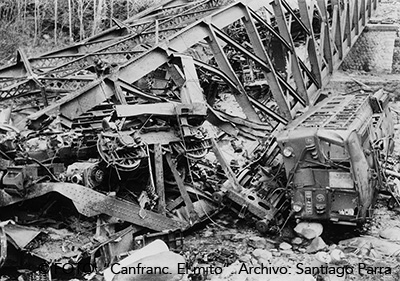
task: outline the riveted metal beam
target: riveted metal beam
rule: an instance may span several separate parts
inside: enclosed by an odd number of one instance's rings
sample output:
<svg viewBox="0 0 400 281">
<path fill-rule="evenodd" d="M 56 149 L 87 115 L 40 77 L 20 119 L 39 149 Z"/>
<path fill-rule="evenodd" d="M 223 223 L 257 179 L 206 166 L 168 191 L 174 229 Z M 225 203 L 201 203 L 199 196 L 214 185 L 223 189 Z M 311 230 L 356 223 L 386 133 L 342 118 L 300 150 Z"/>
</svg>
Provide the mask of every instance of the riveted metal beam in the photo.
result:
<svg viewBox="0 0 400 281">
<path fill-rule="evenodd" d="M 255 121 L 259 121 L 259 117 L 252 106 L 242 83 L 239 78 L 234 71 L 225 54 L 224 51 L 218 41 L 218 39 L 214 31 L 215 27 L 210 26 L 209 31 L 210 35 L 207 39 L 212 51 L 218 65 L 222 70 L 230 79 L 235 85 L 238 90 L 238 92 L 235 96 L 237 102 L 238 102 L 246 116 L 251 120 Z"/>
<path fill-rule="evenodd" d="M 320 50 L 317 49 L 317 45 L 313 28 L 312 23 L 314 7 L 314 0 L 310 2 L 312 2 L 312 7 L 309 6 L 309 1 L 305 0 L 298 0 L 301 20 L 308 31 L 306 42 L 308 55 L 311 65 L 311 70 L 315 76 L 316 80 L 318 81 L 319 85 L 322 85 L 321 61 L 320 58 Z"/>
</svg>

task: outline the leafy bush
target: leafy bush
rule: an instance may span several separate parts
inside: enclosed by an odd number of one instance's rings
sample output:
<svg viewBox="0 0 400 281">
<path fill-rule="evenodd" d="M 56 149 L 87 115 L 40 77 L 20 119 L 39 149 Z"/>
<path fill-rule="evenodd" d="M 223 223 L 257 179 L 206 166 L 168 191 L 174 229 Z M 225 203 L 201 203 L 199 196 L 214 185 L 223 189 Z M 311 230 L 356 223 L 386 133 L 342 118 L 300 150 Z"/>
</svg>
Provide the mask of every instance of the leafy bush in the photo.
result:
<svg viewBox="0 0 400 281">
<path fill-rule="evenodd" d="M 22 37 L 18 33 L 13 26 L 13 24 L 3 23 L 5 22 L 0 22 L 0 51 L 1 49 L 0 56 L 0 66 L 2 61 L 3 62 L 10 60 L 13 56 L 14 57 L 17 49 L 21 43 Z"/>
</svg>

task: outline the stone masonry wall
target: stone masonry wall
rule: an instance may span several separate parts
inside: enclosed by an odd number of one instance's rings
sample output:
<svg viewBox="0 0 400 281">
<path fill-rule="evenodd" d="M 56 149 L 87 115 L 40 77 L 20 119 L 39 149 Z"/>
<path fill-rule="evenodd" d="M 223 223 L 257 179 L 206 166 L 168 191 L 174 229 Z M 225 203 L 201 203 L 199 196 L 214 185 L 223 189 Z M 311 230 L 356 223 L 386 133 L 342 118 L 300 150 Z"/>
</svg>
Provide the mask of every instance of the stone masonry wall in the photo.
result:
<svg viewBox="0 0 400 281">
<path fill-rule="evenodd" d="M 354 45 L 352 49 L 343 62 L 341 66 L 341 70 L 354 70 L 379 73 L 392 73 L 393 54 L 396 36 L 396 31 L 392 30 L 368 30 L 363 32 Z"/>
</svg>

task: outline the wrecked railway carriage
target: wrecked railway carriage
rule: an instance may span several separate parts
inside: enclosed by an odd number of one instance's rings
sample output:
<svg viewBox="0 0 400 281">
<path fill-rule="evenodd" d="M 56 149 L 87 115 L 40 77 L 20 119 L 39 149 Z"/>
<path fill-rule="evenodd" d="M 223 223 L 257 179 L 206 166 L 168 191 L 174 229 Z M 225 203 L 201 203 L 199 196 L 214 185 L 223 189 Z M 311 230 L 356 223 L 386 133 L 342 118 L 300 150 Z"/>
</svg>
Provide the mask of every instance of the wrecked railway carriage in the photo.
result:
<svg viewBox="0 0 400 281">
<path fill-rule="evenodd" d="M 393 151 L 394 146 L 393 139 L 394 132 L 392 116 L 388 105 L 390 97 L 381 90 L 372 95 L 361 91 L 350 95 L 338 95 L 327 98 L 286 127 L 277 137 L 283 155 L 288 183 L 288 190 L 292 191 L 292 207 L 295 217 L 304 220 L 329 220 L 336 223 L 345 224 L 356 224 L 364 221 L 372 215 L 373 206 L 378 190 L 382 189 L 385 178 L 381 162 L 386 160 Z"/>
<path fill-rule="evenodd" d="M 291 214 L 290 191 L 285 188 L 286 180 L 281 177 L 282 159 L 275 137 L 295 117 L 298 110 L 316 103 L 323 85 L 350 49 L 376 7 L 378 1 L 292 1 L 276 0 L 271 3 L 256 1 L 235 2 L 220 0 L 189 1 L 185 0 L 168 0 L 123 22 L 116 20 L 116 26 L 75 45 L 32 58 L 18 51 L 16 64 L 0 69 L 0 95 L 2 107 L 0 125 L 0 165 L 1 247 L 0 266 L 27 265 L 34 267 L 44 260 L 56 266 L 70 261 L 77 263 L 88 259 L 101 269 L 157 236 L 162 236 L 174 249 L 180 245 L 179 233 L 208 218 L 226 205 L 243 217 L 253 217 L 261 231 L 277 230 Z M 219 146 L 227 135 L 231 138 L 244 137 L 250 140 L 246 146 L 247 153 L 241 162 L 229 160 Z M 284 158 L 290 186 L 295 178 L 295 199 L 302 191 L 296 169 L 311 170 L 307 163 L 290 163 L 298 154 L 294 158 Z M 237 112 L 233 115 L 219 109 L 225 94 L 234 95 Z M 310 210 L 306 196 L 304 211 Z M 326 161 L 318 165 L 337 165 Z M 350 166 L 340 167 L 346 172 Z M 149 231 L 159 233 L 147 235 Z"/>
</svg>

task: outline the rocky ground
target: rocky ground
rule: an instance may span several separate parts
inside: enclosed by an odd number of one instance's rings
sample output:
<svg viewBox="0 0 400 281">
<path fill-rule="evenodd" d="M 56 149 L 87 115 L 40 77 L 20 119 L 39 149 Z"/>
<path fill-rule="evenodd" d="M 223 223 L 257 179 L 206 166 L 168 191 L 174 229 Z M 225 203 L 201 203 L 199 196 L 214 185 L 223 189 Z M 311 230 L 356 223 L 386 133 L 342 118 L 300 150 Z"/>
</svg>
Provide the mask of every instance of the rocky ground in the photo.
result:
<svg viewBox="0 0 400 281">
<path fill-rule="evenodd" d="M 194 274 L 191 280 L 214 280 L 245 281 L 268 280 L 281 281 L 326 280 L 334 281 L 345 280 L 379 280 L 394 281 L 400 279 L 400 250 L 400 245 L 391 241 L 400 239 L 400 230 L 397 226 L 400 219 L 400 209 L 388 210 L 383 200 L 375 213 L 373 221 L 362 230 L 335 226 L 325 226 L 324 232 L 319 236 L 318 227 L 312 225 L 301 232 L 296 227 L 292 232 L 292 226 L 288 226 L 280 236 L 270 237 L 264 236 L 257 232 L 251 225 L 247 225 L 242 221 L 232 219 L 230 215 L 224 215 L 202 230 L 186 238 L 184 253 L 194 273 L 202 273 L 208 269 L 208 274 Z M 308 267 L 316 267 L 321 268 L 321 266 L 330 270 L 335 270 L 335 274 L 326 274 L 322 271 L 316 272 L 309 271 Z M 222 268 L 222 274 L 213 274 L 218 268 Z M 260 265 L 268 268 L 260 273 Z M 347 275 L 341 272 L 347 268 Z M 272 270 L 278 270 L 278 274 L 274 274 Z"/>
</svg>

